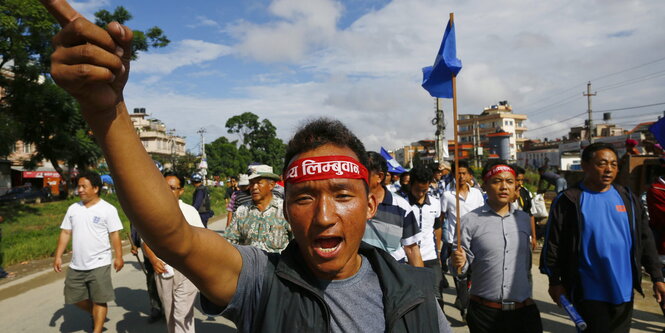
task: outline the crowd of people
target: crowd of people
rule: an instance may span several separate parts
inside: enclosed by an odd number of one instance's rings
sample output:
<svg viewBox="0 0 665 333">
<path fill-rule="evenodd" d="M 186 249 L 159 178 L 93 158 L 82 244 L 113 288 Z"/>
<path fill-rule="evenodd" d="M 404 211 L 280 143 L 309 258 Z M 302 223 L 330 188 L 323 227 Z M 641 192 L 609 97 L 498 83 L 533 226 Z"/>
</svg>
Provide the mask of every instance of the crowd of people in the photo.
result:
<svg viewBox="0 0 665 333">
<path fill-rule="evenodd" d="M 115 22 L 103 29 L 81 17 L 65 1 L 42 1 L 64 28 L 55 38 L 51 72 L 55 81 L 76 98 L 110 166 L 123 209 L 140 238 L 144 254 L 152 266 L 154 283 L 169 332 L 193 332 L 192 303 L 198 288 L 203 310 L 209 314 L 220 314 L 232 320 L 241 332 L 452 332 L 440 298 L 451 274 L 457 291 L 456 307 L 461 311 L 471 332 L 543 332 L 540 312 L 532 297 L 531 263 L 536 233 L 529 206 L 530 194 L 523 189 L 524 171 L 501 161 L 488 162 L 478 174 L 466 163 L 415 166 L 405 175 L 389 175 L 386 161 L 379 153 L 367 152 L 358 137 L 339 121 L 326 118 L 312 120 L 302 125 L 287 144 L 283 170 L 277 174 L 269 165 L 249 165 L 248 174 L 238 176 L 238 188 L 229 191 L 227 228 L 222 236 L 204 226 L 212 210 L 203 195 L 194 194 L 195 208 L 179 201 L 185 179 L 171 174 L 161 175 L 143 148 L 129 119 L 122 94 L 128 75 L 132 34 L 130 29 Z M 635 290 L 642 294 L 641 269 L 650 275 L 657 302 L 665 300 L 662 264 L 644 206 L 629 189 L 614 183 L 618 169 L 618 155 L 611 145 L 596 143 L 585 148 L 582 154 L 583 181 L 572 187 L 544 170 L 542 180 L 553 185 L 558 193 L 551 205 L 539 270 L 549 278 L 549 294 L 558 305 L 566 295 L 586 321 L 588 332 L 629 332 Z M 110 265 L 118 272 L 124 266 L 118 233 L 122 229 L 116 209 L 99 197 L 100 180 L 94 173 L 81 173 L 77 188 L 81 201 L 70 207 L 62 223 L 54 264 L 55 271 L 62 271 L 62 254 L 71 237 L 74 254 L 65 279 L 65 301 L 91 313 L 93 332 L 102 332 L 108 302 L 113 300 Z M 664 183 L 662 176 L 648 197 L 650 216 L 662 216 Z M 662 235 L 657 235 L 659 250 L 663 249 Z M 89 69 L 81 76 L 80 66 Z"/>
</svg>

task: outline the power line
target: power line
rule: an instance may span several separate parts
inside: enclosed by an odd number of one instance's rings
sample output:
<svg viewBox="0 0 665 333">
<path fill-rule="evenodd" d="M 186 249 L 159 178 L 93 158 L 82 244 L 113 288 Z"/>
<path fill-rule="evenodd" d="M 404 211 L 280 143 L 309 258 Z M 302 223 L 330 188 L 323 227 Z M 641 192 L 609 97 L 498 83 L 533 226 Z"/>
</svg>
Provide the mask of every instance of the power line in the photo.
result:
<svg viewBox="0 0 665 333">
<path fill-rule="evenodd" d="M 525 112 L 532 116 L 542 113 L 546 111 L 555 107 L 562 106 L 574 102 L 581 97 L 577 94 L 575 94 L 551 104 L 542 107 L 535 110 L 536 111 L 529 112 Z"/>
<path fill-rule="evenodd" d="M 629 71 L 639 68 L 649 65 L 665 60 L 665 57 L 658 59 L 639 65 L 629 68 L 612 73 L 608 74 L 593 79 L 590 81 L 595 81 L 608 77 L 623 73 Z"/>
<path fill-rule="evenodd" d="M 599 76 L 590 80 L 591 81 L 595 81 L 623 73 L 656 63 L 663 61 L 665 57 L 657 59 L 642 64 L 621 70 L 611 73 Z M 574 84 L 571 88 L 565 89 L 555 93 L 551 94 L 548 96 L 532 103 L 531 105 L 536 105 L 543 102 L 559 96 L 571 91 L 579 89 L 577 84 Z M 539 107 L 538 109 L 544 108 L 549 106 Z M 583 85 L 585 83 L 580 83 L 579 85 Z M 614 85 L 613 83 L 609 85 Z M 579 95 L 575 95 L 576 97 Z"/>
<path fill-rule="evenodd" d="M 615 89 L 621 87 L 649 80 L 660 77 L 665 75 L 665 70 L 651 73 L 638 77 L 623 81 L 602 86 L 597 90 L 601 91 Z"/>
<path fill-rule="evenodd" d="M 603 112 L 618 111 L 635 109 L 648 107 L 661 105 L 665 105 L 665 102 L 660 102 L 662 103 L 658 103 L 643 105 L 628 107 L 612 109 L 601 110 L 593 111 L 595 113 Z"/>
<path fill-rule="evenodd" d="M 572 117 L 553 123 L 535 128 L 531 129 L 528 129 L 528 131 L 533 131 L 548 127 L 559 124 L 560 123 L 573 119 L 577 118 L 586 114 L 586 112 L 582 112 L 582 113 L 576 115 Z"/>
</svg>

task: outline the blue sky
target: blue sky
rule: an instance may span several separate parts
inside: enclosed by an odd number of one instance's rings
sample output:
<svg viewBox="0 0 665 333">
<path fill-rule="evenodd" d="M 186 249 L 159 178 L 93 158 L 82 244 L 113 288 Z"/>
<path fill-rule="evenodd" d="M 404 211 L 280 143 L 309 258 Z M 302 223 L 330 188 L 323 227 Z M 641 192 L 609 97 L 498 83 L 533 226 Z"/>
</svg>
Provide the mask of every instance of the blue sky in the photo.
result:
<svg viewBox="0 0 665 333">
<path fill-rule="evenodd" d="M 455 12 L 458 53 L 464 66 L 458 77 L 458 113 L 479 113 L 486 106 L 508 99 L 515 112 L 529 115 L 527 136 L 533 138 L 554 138 L 567 134 L 568 127 L 582 125 L 587 104 L 582 94 L 589 79 L 598 95 L 593 100 L 593 110 L 605 110 L 665 102 L 665 30 L 662 25 L 665 2 L 660 0 L 563 0 L 541 1 L 519 0 L 498 1 L 390 0 L 271 0 L 217 1 L 93 0 L 72 2 L 73 6 L 90 18 L 96 10 L 125 6 L 135 17 L 126 25 L 140 30 L 160 26 L 172 42 L 168 47 L 142 54 L 133 66 L 125 93 L 128 108 L 141 107 L 187 138 L 188 148 L 198 153 L 198 128 L 206 128 L 208 142 L 223 135 L 235 140 L 223 127 L 229 117 L 248 111 L 269 119 L 276 125 L 279 137 L 286 141 L 303 120 L 320 116 L 333 116 L 345 122 L 365 143 L 369 150 L 395 149 L 421 139 L 433 138 L 434 101 L 420 86 L 421 68 L 432 64 L 450 12 Z M 655 120 L 665 105 L 616 111 L 611 115 L 619 125 L 629 128 L 640 122 Z M 452 104 L 447 99 L 444 103 L 448 139 L 452 138 Z M 600 121 L 603 115 L 597 112 L 595 120 Z"/>
</svg>

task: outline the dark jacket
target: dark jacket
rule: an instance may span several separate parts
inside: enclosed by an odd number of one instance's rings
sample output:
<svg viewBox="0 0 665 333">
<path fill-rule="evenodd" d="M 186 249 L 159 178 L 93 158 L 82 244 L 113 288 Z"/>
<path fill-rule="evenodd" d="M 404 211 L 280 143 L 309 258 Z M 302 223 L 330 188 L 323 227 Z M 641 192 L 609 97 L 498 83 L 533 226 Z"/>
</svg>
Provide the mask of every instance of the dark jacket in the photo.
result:
<svg viewBox="0 0 665 333">
<path fill-rule="evenodd" d="M 581 223 L 582 219 L 580 203 L 582 191 L 579 184 L 560 193 L 552 204 L 546 229 L 545 240 L 540 260 L 540 269 L 542 273 L 548 275 L 550 285 L 557 285 L 562 284 L 568 294 L 574 302 L 580 301 L 583 294 L 578 265 L 580 261 L 582 232 Z M 625 187 L 618 185 L 613 185 L 620 195 L 624 202 L 628 216 L 633 244 L 631 251 L 632 257 L 633 288 L 643 295 L 641 284 L 641 267 L 643 266 L 652 279 L 662 279 L 661 265 L 657 254 L 653 237 L 648 225 L 647 217 L 638 199 Z"/>
<path fill-rule="evenodd" d="M 300 253 L 296 242 L 292 241 L 280 256 L 271 255 L 265 277 L 260 301 L 253 324 L 253 332 L 330 332 L 330 309 L 324 300 L 322 292 L 313 286 L 318 285 L 318 281 L 309 271 Z M 437 310 L 438 306 L 434 296 L 432 272 L 398 263 L 387 253 L 362 242 L 359 252 L 367 258 L 379 279 L 383 293 L 384 309 L 386 320 L 386 332 L 439 332 Z"/>
</svg>

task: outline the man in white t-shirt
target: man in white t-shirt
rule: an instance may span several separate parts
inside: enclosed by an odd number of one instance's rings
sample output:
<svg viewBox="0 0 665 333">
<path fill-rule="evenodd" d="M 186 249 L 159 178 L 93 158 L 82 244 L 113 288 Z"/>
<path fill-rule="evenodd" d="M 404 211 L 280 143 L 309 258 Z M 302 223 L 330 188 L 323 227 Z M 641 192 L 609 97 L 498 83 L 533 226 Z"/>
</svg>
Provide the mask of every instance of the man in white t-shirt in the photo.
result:
<svg viewBox="0 0 665 333">
<path fill-rule="evenodd" d="M 163 307 L 167 325 L 167 330 L 169 333 L 178 332 L 195 332 L 194 319 L 194 304 L 198 290 L 194 284 L 180 272 L 174 269 L 159 258 L 154 253 L 145 242 L 142 242 L 142 248 L 146 256 L 150 261 L 154 268 L 157 288 Z M 200 217 L 198 210 L 192 206 L 183 202 L 180 198 L 184 192 L 184 188 L 185 180 L 183 176 L 179 176 L 174 173 L 166 173 L 164 177 L 174 196 L 178 200 L 179 206 L 188 224 L 195 227 L 205 228 Z"/>
<path fill-rule="evenodd" d="M 431 169 L 423 166 L 417 166 L 410 170 L 410 183 L 408 196 L 408 200 L 420 229 L 420 241 L 418 242 L 422 259 L 425 267 L 433 269 L 435 279 L 434 284 L 435 296 L 443 310 L 442 287 L 442 281 L 443 277 L 438 255 L 442 237 L 442 219 L 440 201 L 428 193 L 429 185 L 434 178 L 433 173 Z"/>
<path fill-rule="evenodd" d="M 122 247 L 119 232 L 123 227 L 115 207 L 99 197 L 99 192 L 102 186 L 101 177 L 93 171 L 85 171 L 77 178 L 77 191 L 81 201 L 73 204 L 69 207 L 61 225 L 61 231 L 57 245 L 53 266 L 56 272 L 62 272 L 62 256 L 71 237 L 72 241 L 72 259 L 66 274 L 64 293 L 66 303 L 75 305 L 91 314 L 93 322 L 93 332 L 102 332 L 103 326 L 107 312 L 107 302 L 114 300 L 114 290 L 111 282 L 110 269 L 112 258 L 111 247 L 115 255 L 113 266 L 116 272 L 121 270 L 124 264 L 122 257 Z"/>
</svg>

